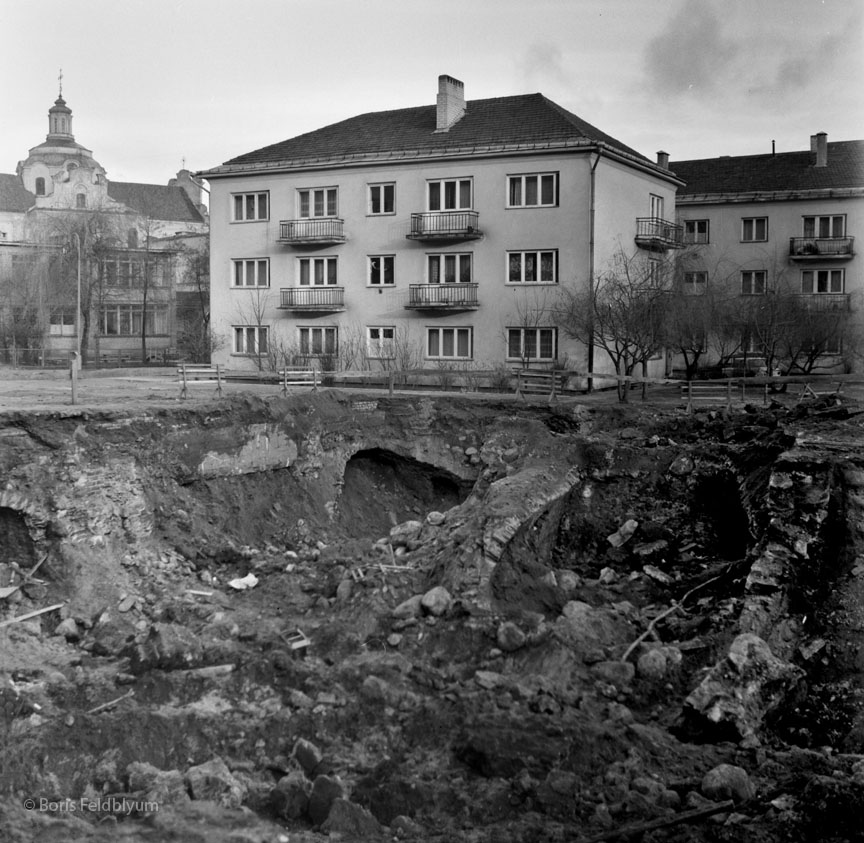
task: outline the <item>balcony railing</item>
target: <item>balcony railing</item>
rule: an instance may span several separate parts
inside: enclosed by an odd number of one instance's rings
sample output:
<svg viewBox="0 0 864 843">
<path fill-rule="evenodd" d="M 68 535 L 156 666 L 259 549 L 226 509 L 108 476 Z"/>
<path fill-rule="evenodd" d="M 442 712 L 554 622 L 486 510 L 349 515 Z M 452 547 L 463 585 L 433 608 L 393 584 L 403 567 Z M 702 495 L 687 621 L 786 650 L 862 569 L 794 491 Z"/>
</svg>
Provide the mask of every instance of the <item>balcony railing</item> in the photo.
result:
<svg viewBox="0 0 864 843">
<path fill-rule="evenodd" d="M 291 245 L 325 245 L 345 242 L 347 238 L 344 233 L 344 220 L 337 218 L 326 218 L 324 219 L 304 219 L 280 221 L 279 242 Z"/>
<path fill-rule="evenodd" d="M 660 218 L 650 217 L 648 218 L 636 218 L 637 230 L 635 241 L 638 246 L 652 250 L 661 250 L 679 248 L 683 247 L 683 226 Z"/>
<path fill-rule="evenodd" d="M 809 294 L 799 294 L 796 299 L 809 310 L 822 312 L 827 311 L 850 311 L 850 294 L 846 293 L 811 293 Z"/>
<path fill-rule="evenodd" d="M 854 237 L 832 237 L 828 238 L 806 237 L 791 237 L 790 242 L 790 259 L 795 260 L 802 260 L 815 259 L 819 260 L 832 259 L 847 259 L 853 256 Z"/>
<path fill-rule="evenodd" d="M 411 213 L 411 228 L 407 239 L 422 240 L 472 240 L 482 238 L 482 233 L 479 228 L 479 214 L 475 211 L 449 211 L 445 212 Z"/>
<path fill-rule="evenodd" d="M 316 286 L 312 287 L 302 287 L 282 288 L 280 292 L 281 298 L 280 309 L 300 311 L 307 311 L 328 312 L 344 310 L 344 287 L 330 286 Z"/>
<path fill-rule="evenodd" d="M 409 286 L 409 301 L 404 307 L 411 309 L 473 310 L 479 308 L 478 293 L 478 283 L 443 283 L 441 284 L 413 284 Z"/>
</svg>

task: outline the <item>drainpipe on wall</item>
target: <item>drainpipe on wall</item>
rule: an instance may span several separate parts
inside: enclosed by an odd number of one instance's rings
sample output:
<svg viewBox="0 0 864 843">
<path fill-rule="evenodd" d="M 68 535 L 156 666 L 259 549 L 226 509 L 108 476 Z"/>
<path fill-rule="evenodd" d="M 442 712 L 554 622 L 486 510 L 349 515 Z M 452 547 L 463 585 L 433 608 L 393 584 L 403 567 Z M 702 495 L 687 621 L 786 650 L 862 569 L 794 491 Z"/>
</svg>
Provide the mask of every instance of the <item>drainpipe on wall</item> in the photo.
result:
<svg viewBox="0 0 864 843">
<path fill-rule="evenodd" d="M 595 266 L 595 209 L 596 187 L 596 169 L 601 157 L 601 149 L 598 145 L 595 159 L 591 166 L 590 175 L 589 206 L 589 253 L 588 260 L 589 288 L 591 297 L 589 306 L 591 309 L 589 315 L 590 321 L 587 354 L 587 365 L 589 373 L 594 371 L 594 342 L 593 319 L 593 278 Z M 593 378 L 589 377 L 587 381 L 587 390 L 589 394 L 593 389 Z"/>
</svg>

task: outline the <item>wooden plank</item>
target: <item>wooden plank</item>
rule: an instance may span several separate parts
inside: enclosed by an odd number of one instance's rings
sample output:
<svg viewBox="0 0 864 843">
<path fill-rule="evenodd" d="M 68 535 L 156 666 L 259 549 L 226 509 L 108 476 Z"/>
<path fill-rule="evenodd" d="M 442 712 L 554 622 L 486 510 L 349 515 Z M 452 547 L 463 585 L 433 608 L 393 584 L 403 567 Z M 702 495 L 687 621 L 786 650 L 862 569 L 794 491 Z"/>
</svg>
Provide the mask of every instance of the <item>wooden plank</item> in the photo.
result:
<svg viewBox="0 0 864 843">
<path fill-rule="evenodd" d="M 0 628 L 24 621 L 61 608 L 66 604 L 64 603 L 54 604 L 54 605 L 37 610 L 18 616 L 0 622 Z"/>
</svg>

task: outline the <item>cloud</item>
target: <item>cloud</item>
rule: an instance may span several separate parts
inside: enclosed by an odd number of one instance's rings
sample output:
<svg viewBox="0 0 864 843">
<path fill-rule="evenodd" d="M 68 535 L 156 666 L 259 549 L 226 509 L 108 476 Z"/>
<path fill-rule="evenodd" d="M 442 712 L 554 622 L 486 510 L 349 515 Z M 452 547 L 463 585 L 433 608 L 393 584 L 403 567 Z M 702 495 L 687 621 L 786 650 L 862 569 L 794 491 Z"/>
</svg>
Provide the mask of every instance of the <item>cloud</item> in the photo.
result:
<svg viewBox="0 0 864 843">
<path fill-rule="evenodd" d="M 566 70 L 561 49 L 557 44 L 546 42 L 533 42 L 524 52 L 519 63 L 519 75 L 524 84 L 524 89 L 528 91 L 541 91 L 559 87 L 566 88 L 571 85 L 570 75 Z"/>
<path fill-rule="evenodd" d="M 741 55 L 741 46 L 732 39 L 723 36 L 721 22 L 713 9 L 700 0 L 688 0 L 670 20 L 665 30 L 648 42 L 645 54 L 645 61 L 649 84 L 653 86 L 656 93 L 676 96 L 689 92 L 700 94 L 711 93 L 734 68 Z"/>
</svg>

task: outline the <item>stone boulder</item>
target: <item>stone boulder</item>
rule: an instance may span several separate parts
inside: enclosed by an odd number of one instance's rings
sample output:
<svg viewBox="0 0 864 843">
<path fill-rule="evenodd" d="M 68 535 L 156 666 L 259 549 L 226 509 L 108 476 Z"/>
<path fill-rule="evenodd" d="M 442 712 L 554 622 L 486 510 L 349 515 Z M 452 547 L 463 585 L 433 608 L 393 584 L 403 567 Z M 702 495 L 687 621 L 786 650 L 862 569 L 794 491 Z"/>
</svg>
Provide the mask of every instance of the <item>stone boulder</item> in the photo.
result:
<svg viewBox="0 0 864 843">
<path fill-rule="evenodd" d="M 140 674 L 153 669 L 169 670 L 186 669 L 200 665 L 203 661 L 203 645 L 198 636 L 185 626 L 169 623 L 156 623 L 151 626 L 147 638 L 132 649 L 130 656 L 130 666 L 133 673 Z"/>
<path fill-rule="evenodd" d="M 323 754 L 319 748 L 314 744 L 306 739 L 300 738 L 295 743 L 293 749 L 293 756 L 297 761 L 308 776 L 312 777 L 323 760 Z"/>
<path fill-rule="evenodd" d="M 696 723 L 700 721 L 706 726 L 724 727 L 743 739 L 755 738 L 768 714 L 782 704 L 790 692 L 798 685 L 804 674 L 801 669 L 774 656 L 766 642 L 754 634 L 744 632 L 734 640 L 725 659 L 715 666 L 685 700 L 685 716 Z"/>
<path fill-rule="evenodd" d="M 186 773 L 185 780 L 193 799 L 198 800 L 209 800 L 227 808 L 239 808 L 246 796 L 246 787 L 232 775 L 224 761 L 218 756 L 209 761 L 191 768 Z"/>
<path fill-rule="evenodd" d="M 319 775 L 315 778 L 310 795 L 308 813 L 310 818 L 314 825 L 319 826 L 325 822 L 335 801 L 339 799 L 344 799 L 347 795 L 346 789 L 342 781 L 336 776 Z"/>
<path fill-rule="evenodd" d="M 447 589 L 442 586 L 438 586 L 429 590 L 422 596 L 421 603 L 422 609 L 428 614 L 437 617 L 444 615 L 450 607 L 452 600 L 451 596 Z"/>
<path fill-rule="evenodd" d="M 723 801 L 731 799 L 737 804 L 746 803 L 755 797 L 756 790 L 748 774 L 743 768 L 728 764 L 721 764 L 708 772 L 703 778 L 701 784 L 701 791 L 703 795 L 714 801 Z"/>
<path fill-rule="evenodd" d="M 378 821 L 365 809 L 343 798 L 336 798 L 333 803 L 328 815 L 321 827 L 321 831 L 327 833 L 338 833 L 348 840 L 361 840 L 381 836 L 382 828 Z"/>
<path fill-rule="evenodd" d="M 141 762 L 133 762 L 127 766 L 126 770 L 129 781 L 129 791 L 136 794 L 141 802 L 156 802 L 162 807 L 181 805 L 190 802 L 183 775 L 178 770 L 163 771 L 147 763 Z"/>
<path fill-rule="evenodd" d="M 306 815 L 309 806 L 311 785 L 302 772 L 294 770 L 281 778 L 271 792 L 270 797 L 271 804 L 278 816 L 284 819 L 297 820 L 302 818 Z"/>
<path fill-rule="evenodd" d="M 389 535 L 390 544 L 395 548 L 402 547 L 412 550 L 419 546 L 419 540 L 420 534 L 423 528 L 423 522 L 415 520 L 409 520 L 396 525 L 391 528 Z"/>
</svg>

